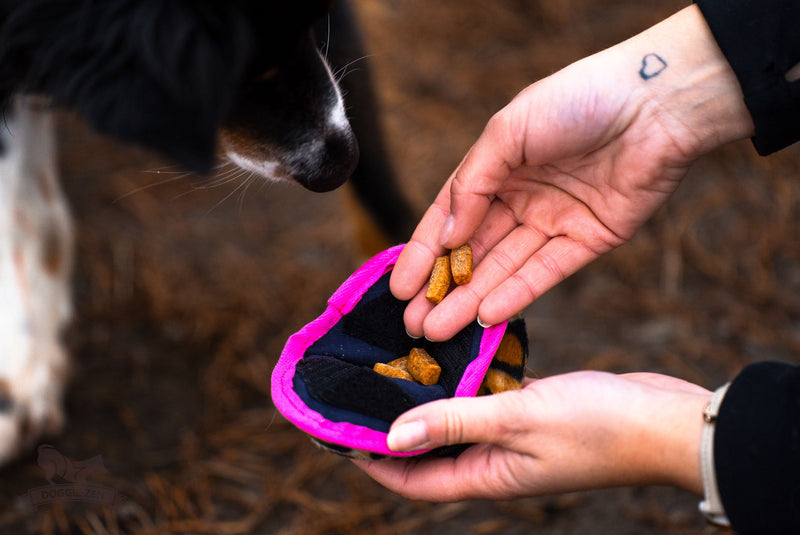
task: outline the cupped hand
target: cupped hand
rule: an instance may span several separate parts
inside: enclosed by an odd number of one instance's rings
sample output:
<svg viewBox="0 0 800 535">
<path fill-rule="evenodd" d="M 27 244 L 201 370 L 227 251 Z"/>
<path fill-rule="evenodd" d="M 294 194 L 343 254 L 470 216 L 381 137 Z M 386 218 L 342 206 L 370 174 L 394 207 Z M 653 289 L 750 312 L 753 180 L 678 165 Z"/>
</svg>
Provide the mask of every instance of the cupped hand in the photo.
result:
<svg viewBox="0 0 800 535">
<path fill-rule="evenodd" d="M 688 382 L 662 375 L 643 373 L 618 376 L 601 372 L 575 372 L 530 382 L 521 390 L 474 398 L 456 398 L 428 403 L 401 415 L 390 430 L 388 444 L 395 451 L 405 451 L 454 444 L 475 443 L 456 458 L 403 459 L 376 461 L 353 461 L 365 472 L 384 486 L 408 498 L 435 501 L 455 501 L 474 498 L 508 499 L 624 485 L 669 484 L 702 494 L 699 454 L 703 410 L 711 395 L 709 391 Z"/>
<path fill-rule="evenodd" d="M 717 145 L 745 136 L 752 126 L 733 74 L 710 36 L 697 30 L 690 39 L 673 35 L 704 24 L 695 6 L 642 35 L 580 61 L 525 89 L 504 108 L 494 115 L 426 213 L 392 270 L 391 289 L 396 298 L 410 301 L 404 318 L 409 334 L 439 341 L 448 339 L 476 318 L 484 325 L 495 325 L 519 312 L 547 290 L 594 259 L 631 239 L 639 228 L 675 190 L 693 160 Z M 471 244 L 476 265 L 471 283 L 456 288 L 436 307 L 424 300 L 424 288 L 436 256 L 467 241 Z M 649 64 L 646 77 L 639 66 Z"/>
</svg>

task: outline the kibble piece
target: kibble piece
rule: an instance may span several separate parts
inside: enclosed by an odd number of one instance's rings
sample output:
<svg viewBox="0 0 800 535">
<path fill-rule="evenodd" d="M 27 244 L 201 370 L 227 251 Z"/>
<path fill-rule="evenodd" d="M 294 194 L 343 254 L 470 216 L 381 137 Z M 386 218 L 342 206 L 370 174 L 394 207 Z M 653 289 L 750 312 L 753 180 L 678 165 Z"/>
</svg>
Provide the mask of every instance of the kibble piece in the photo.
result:
<svg viewBox="0 0 800 535">
<path fill-rule="evenodd" d="M 490 368 L 487 371 L 482 383 L 481 388 L 487 389 L 490 393 L 495 394 L 511 390 L 515 390 L 521 388 L 521 383 L 506 373 L 502 371 Z"/>
<path fill-rule="evenodd" d="M 408 356 L 404 356 L 391 361 L 387 363 L 388 365 L 402 370 L 408 372 Z"/>
<path fill-rule="evenodd" d="M 494 358 L 501 362 L 517 367 L 521 367 L 523 363 L 523 349 L 519 339 L 512 334 L 506 332 L 503 337 L 495 354 Z"/>
<path fill-rule="evenodd" d="M 387 377 L 403 379 L 413 381 L 413 378 L 410 373 L 406 370 L 383 363 L 374 363 L 373 370 L 378 373 Z"/>
<path fill-rule="evenodd" d="M 449 256 L 437 257 L 430 277 L 426 295 L 427 300 L 433 304 L 437 304 L 443 300 L 449 289 L 452 278 L 451 273 Z"/>
<path fill-rule="evenodd" d="M 423 348 L 413 348 L 410 353 L 408 359 L 408 369 L 413 378 L 418 382 L 424 385 L 432 385 L 437 383 L 441 372 L 441 368 L 437 362 Z"/>
<path fill-rule="evenodd" d="M 473 258 L 471 246 L 467 243 L 457 248 L 450 251 L 450 262 L 453 281 L 458 285 L 467 284 L 471 279 L 473 264 Z"/>
</svg>

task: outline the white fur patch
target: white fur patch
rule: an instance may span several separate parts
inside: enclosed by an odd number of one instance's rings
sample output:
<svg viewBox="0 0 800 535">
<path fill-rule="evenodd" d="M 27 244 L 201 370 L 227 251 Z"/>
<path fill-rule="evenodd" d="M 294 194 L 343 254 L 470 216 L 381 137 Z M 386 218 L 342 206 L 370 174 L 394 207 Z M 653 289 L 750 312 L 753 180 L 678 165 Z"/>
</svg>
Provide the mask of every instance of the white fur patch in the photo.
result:
<svg viewBox="0 0 800 535">
<path fill-rule="evenodd" d="M 234 164 L 247 171 L 251 171 L 265 178 L 276 180 L 281 180 L 278 172 L 281 167 L 280 162 L 268 160 L 264 161 L 255 161 L 231 151 L 227 151 L 226 155 Z"/>
<path fill-rule="evenodd" d="M 5 150 L 0 160 L 0 382 L 8 389 L 13 405 L 11 409 L 0 413 L 0 464 L 12 459 L 21 449 L 30 446 L 42 433 L 56 431 L 63 421 L 61 400 L 67 377 L 66 355 L 59 339 L 71 312 L 69 284 L 72 259 L 72 234 L 66 201 L 57 182 L 57 177 L 52 117 L 31 98 L 17 98 L 11 118 L 1 133 Z"/>
<path fill-rule="evenodd" d="M 332 73 L 329 66 L 319 51 L 317 51 L 324 64 L 335 91 L 335 102 L 329 111 L 328 120 L 328 125 L 333 129 L 343 132 L 350 130 L 350 125 L 346 115 L 344 99 Z"/>
</svg>

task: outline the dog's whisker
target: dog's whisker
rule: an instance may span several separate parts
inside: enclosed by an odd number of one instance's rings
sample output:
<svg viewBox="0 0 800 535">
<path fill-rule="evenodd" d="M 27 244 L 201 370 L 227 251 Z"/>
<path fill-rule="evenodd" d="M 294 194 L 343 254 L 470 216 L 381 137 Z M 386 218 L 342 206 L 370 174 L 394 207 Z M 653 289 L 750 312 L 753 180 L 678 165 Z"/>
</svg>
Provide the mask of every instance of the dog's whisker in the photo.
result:
<svg viewBox="0 0 800 535">
<path fill-rule="evenodd" d="M 242 213 L 243 209 L 244 200 L 248 189 L 254 182 L 258 180 L 258 177 L 255 172 L 251 171 L 245 180 L 245 186 L 239 195 L 239 212 Z"/>
<path fill-rule="evenodd" d="M 186 196 L 199 190 L 211 189 L 212 187 L 216 187 L 224 185 L 227 181 L 212 185 L 201 185 L 193 183 L 189 189 L 175 195 L 171 199 L 172 202 Z"/>
<path fill-rule="evenodd" d="M 351 74 L 360 70 L 359 68 L 354 68 L 342 73 L 340 77 L 336 79 L 336 82 L 339 83 L 347 76 Z"/>
<path fill-rule="evenodd" d="M 199 186 L 193 184 L 191 188 L 175 195 L 169 200 L 175 201 L 198 191 L 207 188 Z"/>
<path fill-rule="evenodd" d="M 325 46 L 324 57 L 327 62 L 328 59 L 328 54 L 330 47 L 331 24 L 330 19 L 330 15 L 328 15 L 327 18 L 327 33 L 326 37 Z"/>
<path fill-rule="evenodd" d="M 193 184 L 192 190 L 205 190 L 214 189 L 225 185 L 231 182 L 236 181 L 239 175 L 234 172 L 230 172 L 227 176 L 222 176 L 215 179 L 202 184 Z"/>
<path fill-rule="evenodd" d="M 201 184 L 195 184 L 195 189 L 208 189 L 220 186 L 225 184 L 240 177 L 244 174 L 244 170 L 243 170 L 237 166 L 232 166 L 232 167 L 216 174 L 213 179 L 211 179 Z"/>
<path fill-rule="evenodd" d="M 223 156 L 221 159 L 220 163 L 219 163 L 212 168 L 212 169 L 217 170 L 221 169 L 234 163 L 226 156 Z"/>
<path fill-rule="evenodd" d="M 246 172 L 244 169 L 238 167 L 234 167 L 219 176 L 227 179 L 231 179 L 235 180 L 245 176 Z"/>
<path fill-rule="evenodd" d="M 337 83 L 341 81 L 344 77 L 353 72 L 357 71 L 359 69 L 354 69 L 347 71 L 348 68 L 361 61 L 365 60 L 374 56 L 375 55 L 369 54 L 370 55 L 365 55 L 355 59 L 349 62 L 340 68 L 335 72 L 333 76 Z"/>
<path fill-rule="evenodd" d="M 205 214 L 206 217 L 211 214 L 214 210 L 220 206 L 227 200 L 233 196 L 238 192 L 239 192 L 246 182 L 247 181 L 243 181 L 230 192 L 226 195 L 219 201 L 210 208 Z"/>
<path fill-rule="evenodd" d="M 195 184 L 195 189 L 207 189 L 212 188 L 225 183 L 231 178 L 239 172 L 234 169 L 232 169 L 216 175 L 212 178 L 202 182 L 202 183 Z"/>
<path fill-rule="evenodd" d="M 113 205 L 133 195 L 150 189 L 156 187 L 168 184 L 169 183 L 183 179 L 192 174 L 184 172 L 184 173 L 178 176 L 169 177 L 155 182 L 138 187 L 119 196 L 111 201 Z"/>
<path fill-rule="evenodd" d="M 179 165 L 168 165 L 151 169 L 144 171 L 146 173 L 156 174 L 169 173 L 186 173 L 186 170 L 182 169 Z"/>
<path fill-rule="evenodd" d="M 208 190 L 218 188 L 240 180 L 249 172 L 237 166 L 232 162 L 228 162 L 229 168 L 218 174 L 212 179 L 202 183 L 196 183 L 192 184 L 192 188 L 188 191 L 183 192 L 173 197 L 172 202 L 194 192 L 201 190 Z M 239 191 L 242 186 L 240 184 L 229 194 L 220 202 L 222 202 L 229 197 Z M 255 173 L 251 171 L 244 180 L 248 181 Z M 211 208 L 208 213 L 214 209 L 219 203 Z"/>
<path fill-rule="evenodd" d="M 250 186 L 251 180 L 253 179 L 253 175 L 251 171 L 247 176 L 243 178 L 240 186 L 236 188 L 240 192 L 237 196 L 237 200 L 239 205 L 239 212 L 241 212 L 244 204 L 244 196 Z"/>
<path fill-rule="evenodd" d="M 276 180 L 270 179 L 265 179 L 259 175 L 257 175 L 253 183 L 257 183 L 257 190 L 256 190 L 259 195 L 263 194 L 265 190 L 269 190 L 276 182 Z"/>
<path fill-rule="evenodd" d="M 328 15 L 327 20 L 327 31 L 325 36 L 325 40 L 320 48 L 320 51 L 325 59 L 325 61 L 328 61 L 328 50 L 330 50 L 331 36 L 331 17 L 332 16 Z"/>
<path fill-rule="evenodd" d="M 241 168 L 232 161 L 226 157 L 225 160 L 218 165 L 213 168 L 214 172 L 214 176 L 217 176 L 221 174 L 225 174 L 230 172 L 230 171 L 239 169 Z"/>
<path fill-rule="evenodd" d="M 184 196 L 192 191 L 207 190 L 218 188 L 241 179 L 247 172 L 237 166 L 233 166 L 230 168 L 215 176 L 215 178 L 202 183 L 196 183 L 192 185 L 191 191 L 183 192 L 172 199 L 174 200 Z"/>
</svg>

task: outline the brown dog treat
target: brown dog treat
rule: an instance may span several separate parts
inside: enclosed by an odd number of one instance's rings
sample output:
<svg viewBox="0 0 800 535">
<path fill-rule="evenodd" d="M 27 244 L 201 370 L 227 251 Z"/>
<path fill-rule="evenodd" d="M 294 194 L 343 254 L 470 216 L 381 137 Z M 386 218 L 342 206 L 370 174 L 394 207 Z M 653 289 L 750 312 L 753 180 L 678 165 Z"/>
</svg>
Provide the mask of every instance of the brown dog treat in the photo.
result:
<svg viewBox="0 0 800 535">
<path fill-rule="evenodd" d="M 378 373 L 387 377 L 403 379 L 411 381 L 415 380 L 414 379 L 409 372 L 400 368 L 392 366 L 382 363 L 374 363 L 373 370 Z"/>
<path fill-rule="evenodd" d="M 430 277 L 426 295 L 427 300 L 433 304 L 437 304 L 443 300 L 449 289 L 451 281 L 450 259 L 449 256 L 437 257 Z"/>
<path fill-rule="evenodd" d="M 523 358 L 523 351 L 522 346 L 518 338 L 512 334 L 506 332 L 503 337 L 495 354 L 494 358 L 501 362 L 514 366 L 522 366 Z"/>
<path fill-rule="evenodd" d="M 453 281 L 458 285 L 467 284 L 471 279 L 473 264 L 473 258 L 471 246 L 467 243 L 457 248 L 450 251 L 450 262 Z"/>
<path fill-rule="evenodd" d="M 413 378 L 418 382 L 424 385 L 432 385 L 438 382 L 441 371 L 441 368 L 435 360 L 423 348 L 413 348 L 410 353 L 408 359 L 408 369 Z"/>
<path fill-rule="evenodd" d="M 521 388 L 521 383 L 502 371 L 490 368 L 487 371 L 482 383 L 481 387 L 486 389 L 493 394 Z"/>
<path fill-rule="evenodd" d="M 391 361 L 387 363 L 388 365 L 402 370 L 408 372 L 408 356 L 404 356 Z"/>
</svg>

